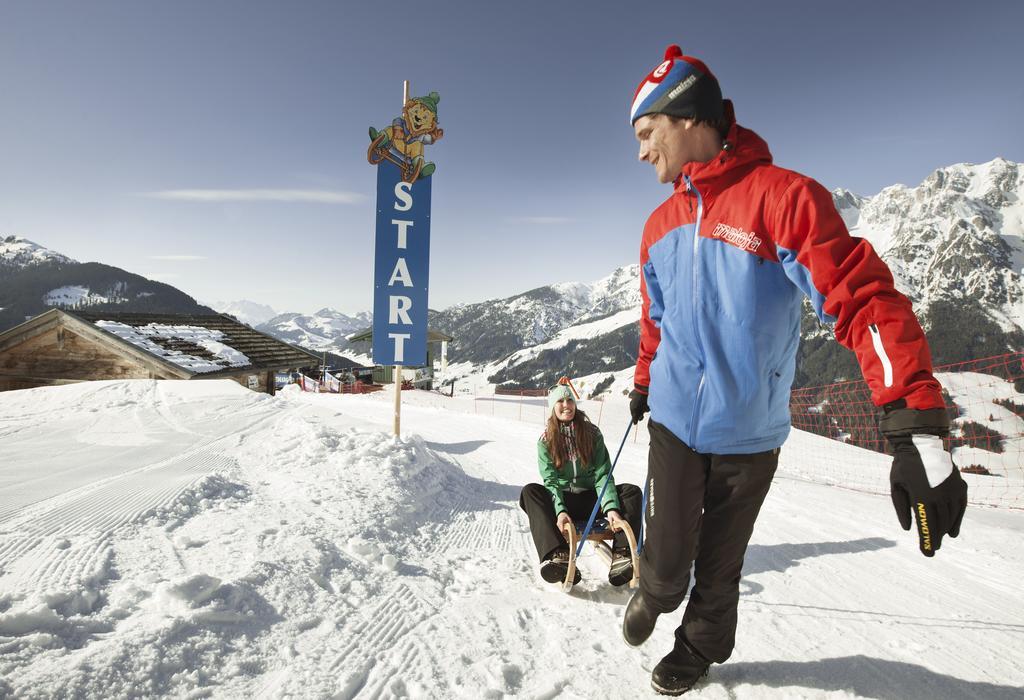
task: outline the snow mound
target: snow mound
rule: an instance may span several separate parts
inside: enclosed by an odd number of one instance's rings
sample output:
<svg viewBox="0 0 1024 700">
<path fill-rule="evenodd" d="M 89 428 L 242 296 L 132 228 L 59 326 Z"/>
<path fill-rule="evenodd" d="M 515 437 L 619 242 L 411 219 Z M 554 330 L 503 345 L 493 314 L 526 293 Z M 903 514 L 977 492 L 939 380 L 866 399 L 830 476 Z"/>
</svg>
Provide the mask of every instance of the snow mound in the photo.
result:
<svg viewBox="0 0 1024 700">
<path fill-rule="evenodd" d="M 246 485 L 233 482 L 223 475 L 216 473 L 205 477 L 192 486 L 181 492 L 173 502 L 154 508 L 145 514 L 143 518 L 163 525 L 165 530 L 169 531 L 181 526 L 182 522 L 209 508 L 224 508 L 231 507 L 219 502 L 230 500 L 243 501 L 249 497 L 250 491 Z"/>
</svg>

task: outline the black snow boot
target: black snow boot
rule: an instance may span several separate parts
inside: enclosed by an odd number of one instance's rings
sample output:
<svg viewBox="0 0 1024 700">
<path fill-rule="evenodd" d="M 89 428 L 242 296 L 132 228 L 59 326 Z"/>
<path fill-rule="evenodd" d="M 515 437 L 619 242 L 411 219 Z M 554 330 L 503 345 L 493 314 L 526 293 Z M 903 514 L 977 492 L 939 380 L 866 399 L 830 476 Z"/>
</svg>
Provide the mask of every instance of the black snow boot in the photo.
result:
<svg viewBox="0 0 1024 700">
<path fill-rule="evenodd" d="M 660 661 L 652 672 L 652 688 L 660 694 L 674 696 L 680 695 L 688 691 L 702 678 L 708 674 L 710 662 L 692 647 L 682 634 L 677 631 L 676 640 L 673 650 Z"/>
<path fill-rule="evenodd" d="M 627 605 L 623 618 L 623 626 L 622 631 L 625 642 L 629 645 L 635 647 L 646 641 L 653 632 L 659 613 L 649 608 L 643 597 L 642 592 L 638 590 L 633 596 Z"/>
<path fill-rule="evenodd" d="M 568 571 L 569 557 L 569 552 L 567 547 L 563 547 L 555 550 L 550 554 L 548 559 L 541 564 L 540 572 L 541 576 L 546 582 L 553 583 L 560 583 L 564 582 Z M 581 575 L 577 567 L 574 572 L 573 585 L 578 584 L 581 580 Z"/>
<path fill-rule="evenodd" d="M 613 557 L 609 569 L 608 580 L 611 585 L 616 586 L 621 586 L 629 582 L 633 577 L 633 570 L 632 559 L 628 548 L 623 549 L 617 548 L 613 552 Z"/>
</svg>

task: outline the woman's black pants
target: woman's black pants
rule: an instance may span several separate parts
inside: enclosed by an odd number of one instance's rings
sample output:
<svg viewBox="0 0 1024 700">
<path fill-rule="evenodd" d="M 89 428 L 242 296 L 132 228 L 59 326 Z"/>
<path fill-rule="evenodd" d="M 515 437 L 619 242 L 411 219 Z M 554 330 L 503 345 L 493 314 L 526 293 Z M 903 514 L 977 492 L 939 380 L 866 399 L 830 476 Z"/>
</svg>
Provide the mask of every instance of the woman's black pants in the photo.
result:
<svg viewBox="0 0 1024 700">
<path fill-rule="evenodd" d="M 557 515 L 554 511 L 554 503 L 550 493 L 542 484 L 532 483 L 523 487 L 520 498 L 520 506 L 527 515 L 540 562 L 546 560 L 555 549 L 566 545 L 566 540 L 556 527 Z M 632 484 L 620 484 L 616 486 L 620 506 L 620 514 L 629 524 L 635 536 L 639 536 L 640 521 L 642 506 L 642 493 L 639 487 Z M 579 493 L 563 491 L 563 499 L 567 513 L 575 521 L 588 521 L 597 498 L 597 493 L 592 489 Z M 614 548 L 628 548 L 628 540 L 624 533 L 618 531 L 615 535 Z"/>
</svg>

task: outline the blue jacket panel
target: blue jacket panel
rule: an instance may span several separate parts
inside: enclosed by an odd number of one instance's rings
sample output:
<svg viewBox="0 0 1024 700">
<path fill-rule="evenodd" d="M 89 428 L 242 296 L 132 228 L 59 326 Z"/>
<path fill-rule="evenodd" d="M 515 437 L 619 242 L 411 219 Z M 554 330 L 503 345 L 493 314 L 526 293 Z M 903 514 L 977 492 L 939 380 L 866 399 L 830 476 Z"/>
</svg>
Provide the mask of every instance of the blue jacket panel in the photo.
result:
<svg viewBox="0 0 1024 700">
<path fill-rule="evenodd" d="M 651 246 L 643 272 L 651 301 L 650 315 L 661 330 L 660 343 L 650 367 L 649 403 L 652 419 L 664 425 L 691 448 L 701 453 L 746 454 L 777 448 L 785 441 L 789 431 L 789 391 L 795 372 L 802 292 L 787 276 L 783 266 L 717 240 L 696 236 L 696 223 L 674 229 Z"/>
</svg>

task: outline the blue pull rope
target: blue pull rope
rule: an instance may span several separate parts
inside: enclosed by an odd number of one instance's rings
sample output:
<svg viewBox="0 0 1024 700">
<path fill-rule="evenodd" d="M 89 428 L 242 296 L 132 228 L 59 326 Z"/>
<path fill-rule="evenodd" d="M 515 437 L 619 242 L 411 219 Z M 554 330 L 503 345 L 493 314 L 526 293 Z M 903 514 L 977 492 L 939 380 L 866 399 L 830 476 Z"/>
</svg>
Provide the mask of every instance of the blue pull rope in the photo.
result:
<svg viewBox="0 0 1024 700">
<path fill-rule="evenodd" d="M 576 553 L 577 558 L 581 554 L 583 547 L 592 528 L 598 511 L 601 505 L 604 493 L 611 479 L 611 477 L 631 428 L 634 425 L 630 422 L 626 430 L 615 457 L 612 463 L 600 493 L 595 504 L 583 534 L 580 539 Z"/>
</svg>

